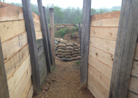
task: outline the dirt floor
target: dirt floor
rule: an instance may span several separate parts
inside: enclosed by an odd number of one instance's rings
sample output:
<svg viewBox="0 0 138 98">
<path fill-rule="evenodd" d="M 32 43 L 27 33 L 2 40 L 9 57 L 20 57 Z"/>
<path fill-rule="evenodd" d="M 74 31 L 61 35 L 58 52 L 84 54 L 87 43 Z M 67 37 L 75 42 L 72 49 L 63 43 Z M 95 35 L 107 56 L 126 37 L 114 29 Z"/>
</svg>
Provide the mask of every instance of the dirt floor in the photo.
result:
<svg viewBox="0 0 138 98">
<path fill-rule="evenodd" d="M 45 91 L 44 89 L 40 95 L 33 96 L 35 97 L 32 98 L 94 98 L 88 89 L 80 89 L 80 66 L 75 63 L 75 61 L 69 62 L 65 62 L 58 60 L 56 60 L 56 66 L 52 67 L 52 73 L 48 75 L 48 77 L 46 81 L 46 82 L 43 87 L 44 87 Z"/>
</svg>

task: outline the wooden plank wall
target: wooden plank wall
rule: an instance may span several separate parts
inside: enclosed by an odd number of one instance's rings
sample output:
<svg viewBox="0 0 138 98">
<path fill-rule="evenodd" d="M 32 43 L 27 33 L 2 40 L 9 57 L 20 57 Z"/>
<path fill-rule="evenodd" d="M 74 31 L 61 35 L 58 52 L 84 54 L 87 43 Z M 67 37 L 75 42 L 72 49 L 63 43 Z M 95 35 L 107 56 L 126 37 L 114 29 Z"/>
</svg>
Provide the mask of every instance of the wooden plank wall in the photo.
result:
<svg viewBox="0 0 138 98">
<path fill-rule="evenodd" d="M 113 12 L 101 14 L 93 15 L 91 18 L 90 36 L 89 52 L 88 71 L 88 88 L 96 98 L 108 98 L 109 94 L 111 77 L 112 71 L 113 62 L 114 58 L 114 54 L 115 50 L 116 40 L 118 29 L 120 13 L 120 11 L 116 11 L 118 12 Z"/>
<path fill-rule="evenodd" d="M 138 98 L 138 44 L 137 42 L 135 53 L 133 64 L 131 75 L 129 88 L 128 89 L 128 98 Z"/>
<path fill-rule="evenodd" d="M 12 5 L 0 2 L 0 13 L 3 13 L 1 14 L 0 15 L 0 35 L 2 43 L 2 47 L 4 58 L 5 67 L 7 78 L 8 86 L 9 90 L 10 98 L 31 98 L 33 94 L 33 88 L 31 78 L 32 73 L 31 70 L 30 56 L 29 51 L 27 39 L 27 34 L 25 29 L 25 25 L 24 21 L 22 8 Z M 33 16 L 37 38 L 38 39 L 42 38 L 40 27 L 40 23 L 39 18 L 36 14 L 33 13 Z"/>
<path fill-rule="evenodd" d="M 40 77 L 40 81 L 41 87 L 44 82 L 46 78 L 47 74 L 47 70 L 45 58 L 44 52 L 44 48 L 42 39 L 38 39 L 40 40 L 37 40 L 37 45 L 38 53 L 39 61 L 38 59 L 39 63 L 39 67 Z"/>
</svg>

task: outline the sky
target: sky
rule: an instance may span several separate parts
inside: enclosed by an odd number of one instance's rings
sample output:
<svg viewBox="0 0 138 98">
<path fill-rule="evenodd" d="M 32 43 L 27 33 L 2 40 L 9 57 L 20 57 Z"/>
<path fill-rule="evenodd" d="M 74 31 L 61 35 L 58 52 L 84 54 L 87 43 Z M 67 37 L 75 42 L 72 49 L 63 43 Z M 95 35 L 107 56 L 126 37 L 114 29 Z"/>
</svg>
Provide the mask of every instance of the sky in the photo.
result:
<svg viewBox="0 0 138 98">
<path fill-rule="evenodd" d="M 64 8 L 69 7 L 73 7 L 78 8 L 76 7 L 82 8 L 83 6 L 83 0 L 42 0 L 44 6 L 48 4 L 52 4 L 57 5 L 60 7 Z M 114 6 L 121 6 L 121 4 L 122 0 L 92 0 L 92 8 L 98 9 L 99 8 L 110 8 Z M 4 0 L 7 2 L 12 2 L 21 3 L 21 0 Z M 37 0 L 31 0 L 31 3 L 36 4 L 37 4 Z"/>
</svg>

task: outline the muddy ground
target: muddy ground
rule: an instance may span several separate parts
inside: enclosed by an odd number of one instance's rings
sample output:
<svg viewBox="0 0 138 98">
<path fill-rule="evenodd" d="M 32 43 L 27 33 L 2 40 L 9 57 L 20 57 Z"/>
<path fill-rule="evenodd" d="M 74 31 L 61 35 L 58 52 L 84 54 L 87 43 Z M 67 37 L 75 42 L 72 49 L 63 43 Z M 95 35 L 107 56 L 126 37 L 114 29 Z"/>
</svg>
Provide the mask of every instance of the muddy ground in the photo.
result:
<svg viewBox="0 0 138 98">
<path fill-rule="evenodd" d="M 48 79 L 47 77 L 46 82 L 43 87 L 44 87 L 45 91 L 44 89 L 40 95 L 36 95 L 32 98 L 94 98 L 88 89 L 80 89 L 80 66 L 75 63 L 75 61 L 70 62 L 66 62 L 58 60 L 56 60 L 56 66 L 52 67 L 52 73 L 48 75 Z"/>
</svg>

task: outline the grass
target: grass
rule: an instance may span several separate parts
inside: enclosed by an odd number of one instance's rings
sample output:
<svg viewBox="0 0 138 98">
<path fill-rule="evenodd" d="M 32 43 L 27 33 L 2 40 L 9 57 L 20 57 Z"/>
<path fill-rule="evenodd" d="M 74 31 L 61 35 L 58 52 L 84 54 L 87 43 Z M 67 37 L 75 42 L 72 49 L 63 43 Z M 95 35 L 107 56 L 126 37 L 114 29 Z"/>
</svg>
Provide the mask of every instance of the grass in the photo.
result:
<svg viewBox="0 0 138 98">
<path fill-rule="evenodd" d="M 55 36 L 58 37 L 60 35 L 61 38 L 64 38 L 65 35 L 71 31 L 69 28 L 64 28 L 60 29 L 60 30 L 55 32 Z"/>
<path fill-rule="evenodd" d="M 81 62 L 81 60 L 79 60 L 75 62 L 78 66 Z"/>
</svg>

